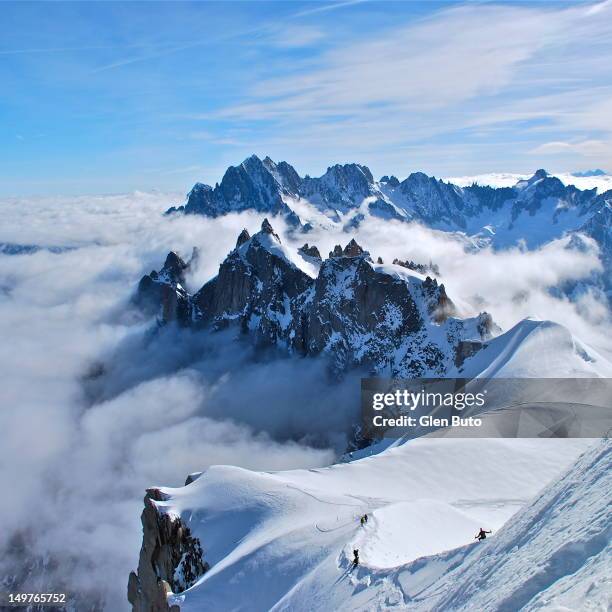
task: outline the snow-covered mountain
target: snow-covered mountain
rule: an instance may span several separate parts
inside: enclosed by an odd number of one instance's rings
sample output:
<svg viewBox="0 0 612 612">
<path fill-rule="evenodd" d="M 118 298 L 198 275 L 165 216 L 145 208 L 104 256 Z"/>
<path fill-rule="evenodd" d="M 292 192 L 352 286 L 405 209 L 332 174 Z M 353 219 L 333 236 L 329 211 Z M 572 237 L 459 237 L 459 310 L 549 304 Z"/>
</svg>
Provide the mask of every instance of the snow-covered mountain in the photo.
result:
<svg viewBox="0 0 612 612">
<path fill-rule="evenodd" d="M 307 244 L 297 250 L 283 243 L 268 221 L 264 220 L 260 231 L 251 236 L 245 228 L 239 236 L 235 247 L 221 264 L 218 274 L 192 295 L 186 290 L 184 275 L 189 266 L 175 253 L 169 253 L 162 270 L 144 276 L 139 284 L 135 302 L 163 323 L 173 322 L 199 330 L 234 329 L 238 335 L 249 337 L 254 345 L 263 349 L 273 348 L 290 357 L 323 356 L 329 359 L 332 371 L 338 374 L 359 367 L 367 372 L 398 377 L 467 375 L 556 377 L 565 376 L 610 376 L 612 369 L 607 360 L 575 339 L 564 327 L 547 322 L 525 321 L 494 339 L 499 330 L 488 313 L 472 318 L 459 318 L 452 300 L 435 277 L 419 273 L 405 262 L 385 263 L 379 258 L 376 263 L 353 239 L 343 248 L 339 245 L 323 260 L 316 246 Z"/>
<path fill-rule="evenodd" d="M 603 170 L 599 168 L 583 171 L 579 171 L 572 173 L 572 176 L 580 178 L 595 177 L 600 177 L 607 176 L 607 173 Z"/>
<path fill-rule="evenodd" d="M 609 586 L 612 445 L 607 441 L 587 452 L 566 474 L 559 476 L 593 440 L 445 440 L 424 438 L 396 445 L 375 456 L 322 469 L 267 473 L 222 466 L 210 468 L 181 489 L 156 488 L 148 490 L 143 517 L 144 538 L 138 571 L 130 576 L 129 597 L 136 612 L 147 610 L 306 610 L 310 611 L 391 609 L 418 610 L 538 610 L 551 600 L 570 609 L 605 609 Z M 481 544 L 473 541 L 480 526 L 493 531 L 493 536 Z M 353 549 L 359 549 L 360 565 L 352 567 Z M 558 478 L 533 501 L 533 497 L 553 478 Z M 358 518 L 367 512 L 369 521 L 363 526 Z"/>
<path fill-rule="evenodd" d="M 367 167 L 357 164 L 336 165 L 328 168 L 325 174 L 319 178 L 300 177 L 294 168 L 286 162 L 275 163 L 267 156 L 263 161 L 254 155 L 238 165 L 229 167 L 220 183 L 213 187 L 197 183 L 189 193 L 185 205 L 168 209 L 170 213 L 202 214 L 211 217 L 248 210 L 269 214 L 285 214 L 291 222 L 306 229 L 319 222 L 337 223 L 350 228 L 369 214 L 379 217 L 421 222 L 433 228 L 449 231 L 462 231 L 488 238 L 496 246 L 507 246 L 521 240 L 526 241 L 528 246 L 538 246 L 569 231 L 578 230 L 594 215 L 611 207 L 612 191 L 598 193 L 597 188 L 581 189 L 541 170 L 526 178 L 510 174 L 512 185 L 502 187 L 474 182 L 461 186 L 431 177 L 421 172 L 412 173 L 402 181 L 393 176 L 384 176 L 378 182 Z"/>
<path fill-rule="evenodd" d="M 328 355 L 334 371 L 339 372 L 362 365 L 375 372 L 406 376 L 442 375 L 477 350 L 490 337 L 494 326 L 490 316 L 484 313 L 475 318 L 463 319 L 455 317 L 455 307 L 438 281 L 399 264 L 376 263 L 353 239 L 343 248 L 338 245 L 324 261 L 315 247 L 306 245 L 297 251 L 283 244 L 268 221 L 264 220 L 261 230 L 252 236 L 245 230 L 240 234 L 235 248 L 222 263 L 218 274 L 193 295 L 189 295 L 184 288 L 183 272 L 188 265 L 172 252 L 161 271 L 142 277 L 136 300 L 141 306 L 159 314 L 163 322 L 176 321 L 182 325 L 202 329 L 225 329 L 231 326 L 241 333 L 250 335 L 257 346 L 278 348 L 290 355 L 307 356 Z"/>
<path fill-rule="evenodd" d="M 504 186 L 494 186 L 473 180 L 469 185 L 465 179 L 462 186 L 431 177 L 421 172 L 412 173 L 402 181 L 393 176 L 385 176 L 376 181 L 368 168 L 358 164 L 334 165 L 321 177 L 300 177 L 294 168 L 286 162 L 275 163 L 268 156 L 263 160 L 253 155 L 239 165 L 228 168 L 221 182 L 214 187 L 198 183 L 190 190 L 185 205 L 169 208 L 168 213 L 202 214 L 211 217 L 249 210 L 272 215 L 282 215 L 289 224 L 298 230 L 307 232 L 314 226 L 324 227 L 337 226 L 349 231 L 369 216 L 410 222 L 415 221 L 438 230 L 463 233 L 472 249 L 487 246 L 502 248 L 519 245 L 531 249 L 568 234 L 585 235 L 593 239 L 599 248 L 605 272 L 590 282 L 612 296 L 612 280 L 609 271 L 612 264 L 612 226 L 610 222 L 612 207 L 612 184 L 598 194 L 598 186 L 582 189 L 573 184 L 582 181 L 597 181 L 599 186 L 608 177 L 557 178 L 540 169 L 532 177 L 508 176 Z M 580 247 L 580 238 L 569 247 Z"/>
</svg>

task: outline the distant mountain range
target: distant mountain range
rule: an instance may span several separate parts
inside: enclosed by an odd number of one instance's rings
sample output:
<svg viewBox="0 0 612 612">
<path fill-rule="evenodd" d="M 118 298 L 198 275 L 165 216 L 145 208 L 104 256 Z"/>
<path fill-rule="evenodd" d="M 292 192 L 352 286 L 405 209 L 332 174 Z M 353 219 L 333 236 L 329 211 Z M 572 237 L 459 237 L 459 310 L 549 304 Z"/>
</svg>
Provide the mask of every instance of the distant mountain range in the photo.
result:
<svg viewBox="0 0 612 612">
<path fill-rule="evenodd" d="M 607 174 L 606 172 L 600 169 L 594 169 L 592 170 L 588 170 L 580 172 L 575 172 L 574 171 L 573 176 L 578 177 L 587 177 L 606 176 Z"/>
<path fill-rule="evenodd" d="M 219 184 L 212 187 L 198 182 L 191 190 L 184 205 L 170 208 L 166 214 L 192 214 L 216 217 L 230 213 L 250 210 L 268 215 L 281 215 L 295 230 L 307 233 L 314 227 L 341 227 L 348 231 L 353 230 L 367 217 L 408 222 L 418 222 L 434 229 L 464 235 L 467 248 L 479 248 L 489 245 L 498 248 L 520 245 L 532 249 L 565 235 L 576 235 L 572 247 L 584 248 L 581 236 L 586 235 L 595 240 L 599 249 L 605 272 L 590 283 L 611 295 L 612 239 L 612 190 L 598 194 L 595 188 L 582 190 L 571 184 L 566 185 L 560 180 L 541 169 L 528 179 L 518 181 L 513 187 L 496 187 L 474 184 L 462 187 L 419 172 L 411 173 L 403 182 L 394 176 L 385 176 L 376 181 L 367 166 L 356 164 L 333 165 L 320 177 L 301 177 L 291 165 L 284 161 L 276 163 L 268 157 L 262 160 L 254 155 L 237 165 L 228 168 Z"/>
</svg>

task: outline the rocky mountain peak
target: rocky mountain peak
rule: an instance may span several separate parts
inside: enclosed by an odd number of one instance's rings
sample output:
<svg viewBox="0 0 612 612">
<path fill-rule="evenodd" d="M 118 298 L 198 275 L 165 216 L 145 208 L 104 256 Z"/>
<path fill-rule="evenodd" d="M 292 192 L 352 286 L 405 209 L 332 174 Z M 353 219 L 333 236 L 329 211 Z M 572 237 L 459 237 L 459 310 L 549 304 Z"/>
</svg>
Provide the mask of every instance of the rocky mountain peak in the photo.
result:
<svg viewBox="0 0 612 612">
<path fill-rule="evenodd" d="M 386 185 L 387 185 L 392 188 L 396 188 L 400 183 L 399 179 L 393 175 L 389 176 L 385 175 L 380 179 L 380 183 Z"/>
<path fill-rule="evenodd" d="M 353 237 L 344 249 L 339 245 L 335 245 L 334 249 L 329 253 L 329 258 L 350 257 L 358 257 L 367 253 L 356 241 Z"/>
<path fill-rule="evenodd" d="M 548 172 L 543 169 L 538 169 L 531 177 L 525 180 L 522 180 L 517 183 L 516 188 L 520 189 L 524 189 L 530 187 L 534 185 L 539 184 L 546 179 L 558 180 L 548 174 Z"/>
<path fill-rule="evenodd" d="M 267 218 L 264 218 L 264 219 L 261 226 L 261 232 L 265 234 L 269 234 L 274 236 L 280 240 L 280 239 L 274 230 Z"/>
<path fill-rule="evenodd" d="M 192 296 L 165 271 L 145 276 L 139 285 L 137 301 L 164 322 L 213 331 L 233 326 L 242 334 L 252 334 L 255 347 L 272 347 L 305 356 L 327 355 L 332 373 L 339 375 L 350 368 L 367 364 L 375 372 L 390 372 L 404 376 L 416 376 L 428 373 L 439 375 L 454 367 L 456 355 L 464 340 L 470 340 L 470 351 L 475 351 L 485 339 L 486 326 L 473 319 L 464 320 L 453 318 L 455 309 L 443 286 L 430 276 L 425 279 L 376 265 L 354 238 L 343 248 L 338 244 L 323 263 L 317 248 L 306 244 L 298 251 L 303 257 L 296 257 L 291 248 L 281 245 L 267 217 L 260 231 L 251 238 L 245 230 L 238 241 L 242 248 L 232 250 L 220 267 L 218 274 Z M 186 264 L 173 252 L 167 259 L 168 270 L 184 270 Z M 445 326 L 444 332 L 430 331 L 433 326 Z"/>
<path fill-rule="evenodd" d="M 338 164 L 328 167 L 326 172 L 320 180 L 329 185 L 337 188 L 341 190 L 346 190 L 364 192 L 368 191 L 370 187 L 374 182 L 374 178 L 368 167 L 354 163 L 342 165 Z"/>
<path fill-rule="evenodd" d="M 418 171 L 409 174 L 409 176 L 405 179 L 404 183 L 425 183 L 436 182 L 435 177 L 431 177 L 423 172 Z"/>
<path fill-rule="evenodd" d="M 538 169 L 534 174 L 532 178 L 532 180 L 536 180 L 546 178 L 550 175 L 549 174 L 546 170 L 542 169 Z"/>
<path fill-rule="evenodd" d="M 361 255 L 365 252 L 363 248 L 358 244 L 353 237 L 346 246 L 343 252 L 344 255 L 350 257 L 355 257 Z"/>
<path fill-rule="evenodd" d="M 256 154 L 252 154 L 252 155 L 245 159 L 240 165 L 248 171 L 257 169 L 258 170 L 266 166 L 265 162 L 260 159 Z M 273 163 L 269 157 L 264 158 Z"/>
<path fill-rule="evenodd" d="M 318 249 L 315 245 L 310 246 L 306 242 L 303 246 L 298 249 L 300 253 L 307 256 L 312 257 L 320 261 L 322 258 Z"/>
<path fill-rule="evenodd" d="M 342 245 L 335 245 L 334 249 L 333 250 L 329 252 L 329 257 L 330 259 L 336 257 L 342 257 L 343 255 L 343 250 L 341 246 Z"/>
<path fill-rule="evenodd" d="M 236 248 L 238 248 L 243 244 L 249 241 L 251 237 L 249 233 L 245 227 L 241 232 L 237 240 L 236 244 Z"/>
<path fill-rule="evenodd" d="M 167 273 L 171 280 L 175 282 L 184 282 L 184 271 L 187 269 L 188 265 L 175 251 L 170 251 L 167 256 L 162 271 Z"/>
</svg>

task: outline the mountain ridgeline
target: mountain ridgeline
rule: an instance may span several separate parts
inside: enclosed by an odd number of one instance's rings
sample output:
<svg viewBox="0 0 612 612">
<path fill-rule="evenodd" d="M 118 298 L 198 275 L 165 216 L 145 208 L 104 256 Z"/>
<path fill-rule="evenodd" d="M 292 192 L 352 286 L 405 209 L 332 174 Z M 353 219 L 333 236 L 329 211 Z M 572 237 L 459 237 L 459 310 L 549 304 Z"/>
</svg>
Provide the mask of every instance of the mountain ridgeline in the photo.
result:
<svg viewBox="0 0 612 612">
<path fill-rule="evenodd" d="M 472 231 L 484 215 L 489 218 L 504 209 L 504 221 L 509 228 L 523 215 L 534 217 L 539 211 L 550 213 L 552 222 L 563 232 L 570 218 L 575 230 L 593 215 L 611 206 L 612 191 L 597 195 L 597 189 L 581 190 L 573 185 L 565 185 L 557 178 L 540 169 L 528 180 L 519 181 L 515 186 L 499 188 L 474 184 L 464 188 L 415 171 L 402 181 L 393 176 L 383 176 L 378 182 L 367 167 L 359 164 L 337 164 L 328 168 L 321 177 L 301 177 L 291 165 L 284 161 L 277 164 L 268 157 L 262 160 L 253 154 L 238 166 L 229 166 L 220 183 L 213 187 L 198 182 L 193 186 L 184 205 L 170 208 L 167 213 L 197 214 L 212 217 L 249 210 L 272 215 L 283 214 L 289 222 L 307 230 L 322 215 L 332 222 L 348 223 L 351 228 L 367 214 L 388 219 L 420 222 L 438 229 Z"/>
<path fill-rule="evenodd" d="M 320 177 L 301 177 L 288 162 L 276 163 L 268 157 L 262 160 L 253 155 L 239 165 L 228 168 L 219 184 L 213 187 L 198 182 L 189 192 L 185 204 L 168 210 L 168 215 L 189 214 L 216 217 L 234 212 L 253 211 L 271 216 L 280 216 L 297 232 L 307 232 L 314 228 L 340 227 L 350 233 L 367 218 L 419 223 L 466 238 L 466 248 L 476 249 L 484 247 L 505 248 L 517 246 L 533 249 L 565 236 L 571 236 L 570 248 L 585 248 L 584 236 L 595 242 L 604 270 L 582 286 L 601 292 L 612 304 L 612 279 L 609 271 L 612 264 L 612 190 L 598 194 L 596 189 L 581 190 L 540 169 L 528 180 L 522 180 L 512 187 L 496 187 L 474 184 L 463 188 L 417 171 L 402 181 L 393 176 L 385 176 L 376 181 L 367 166 L 357 164 L 333 165 Z"/>
<path fill-rule="evenodd" d="M 443 375 L 481 347 L 491 335 L 494 325 L 488 313 L 466 319 L 457 318 L 454 304 L 447 295 L 443 284 L 410 268 L 409 263 L 384 264 L 380 258 L 376 264 L 354 239 L 343 248 L 338 244 L 324 261 L 315 246 L 305 245 L 297 250 L 285 246 L 266 218 L 259 232 L 252 236 L 243 229 L 235 246 L 220 266 L 218 274 L 192 295 L 185 289 L 185 275 L 194 259 L 187 263 L 174 253 L 169 254 L 162 269 L 144 276 L 140 281 L 136 298 L 138 305 L 151 314 L 157 314 L 161 322 L 199 329 L 218 330 L 232 328 L 240 334 L 252 338 L 255 346 L 262 348 L 273 347 L 292 355 L 305 356 L 327 355 L 335 372 L 340 373 L 360 365 L 380 374 L 399 376 Z"/>
</svg>

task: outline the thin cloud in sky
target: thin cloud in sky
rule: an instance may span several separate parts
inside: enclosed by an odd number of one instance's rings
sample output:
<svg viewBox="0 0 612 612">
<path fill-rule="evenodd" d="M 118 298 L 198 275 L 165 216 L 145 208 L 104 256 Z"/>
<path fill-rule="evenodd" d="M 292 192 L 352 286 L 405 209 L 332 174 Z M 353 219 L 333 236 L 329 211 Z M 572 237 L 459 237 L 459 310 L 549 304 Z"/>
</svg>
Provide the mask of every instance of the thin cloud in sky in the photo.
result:
<svg viewBox="0 0 612 612">
<path fill-rule="evenodd" d="M 400 105 L 405 108 L 426 108 L 450 106 L 479 94 L 490 96 L 506 86 L 515 85 L 514 79 L 520 78 L 519 69 L 540 51 L 551 45 L 572 42 L 576 19 L 588 19 L 588 12 L 572 10 L 555 11 L 495 6 L 479 6 L 448 10 L 415 26 L 398 28 L 367 41 L 332 50 L 320 58 L 319 67 L 308 71 L 280 75 L 257 84 L 250 93 L 254 103 L 225 108 L 223 115 L 271 116 L 306 112 L 327 115 L 333 112 L 348 112 L 375 104 Z"/>
<path fill-rule="evenodd" d="M 349 0 L 344 2 L 336 2 L 313 8 L 300 11 L 294 14 L 293 17 L 301 17 L 313 15 L 327 12 L 352 6 L 358 4 L 363 4 L 369 0 Z"/>
<path fill-rule="evenodd" d="M 69 47 L 57 47 L 35 48 L 11 49 L 0 50 L 0 55 L 3 56 L 10 55 L 33 54 L 46 54 L 55 53 L 76 52 L 96 50 L 106 50 L 119 49 L 136 48 L 142 46 L 138 44 L 126 45 L 93 45 Z"/>
<path fill-rule="evenodd" d="M 268 23 L 256 27 L 229 33 L 222 36 L 201 39 L 161 49 L 143 56 L 126 58 L 103 65 L 93 70 L 93 74 L 122 67 L 141 62 L 146 62 L 201 46 L 210 46 L 216 43 L 259 33 L 282 31 L 282 22 Z M 286 32 L 277 38 L 281 46 L 291 47 L 296 46 L 302 46 L 314 42 L 322 37 L 322 33 L 313 28 L 309 29 L 304 28 L 300 31 L 294 30 L 292 39 L 290 33 Z M 286 20 L 297 19 L 307 16 L 331 11 L 366 2 L 369 0 L 351 0 L 344 2 L 339 2 L 294 13 L 287 16 Z"/>
<path fill-rule="evenodd" d="M 578 142 L 571 142 L 556 141 L 544 143 L 531 150 L 530 153 L 538 155 L 543 154 L 570 154 L 575 152 L 588 157 L 595 157 L 606 154 L 610 147 L 609 143 L 599 140 L 587 140 Z"/>
<path fill-rule="evenodd" d="M 507 124 L 518 113 L 522 122 L 538 120 L 539 126 L 523 125 L 523 135 L 530 135 L 532 127 L 542 130 L 542 122 L 550 122 L 550 128 L 579 131 L 579 116 L 591 118 L 590 128 L 608 133 L 611 125 L 602 112 L 591 112 L 596 105 L 608 106 L 601 94 L 601 85 L 610 75 L 609 69 L 596 75 L 588 70 L 590 63 L 599 65 L 612 49 L 612 4 L 605 2 L 595 6 L 563 8 L 496 5 L 471 5 L 447 9 L 407 26 L 402 26 L 372 35 L 368 39 L 328 50 L 304 68 L 299 66 L 255 83 L 240 104 L 227 106 L 219 111 L 218 118 L 282 125 L 286 136 L 304 142 L 320 142 L 329 130 L 322 128 L 322 123 L 329 124 L 338 144 L 351 139 L 350 131 L 358 127 L 360 139 L 376 141 L 382 132 L 396 127 L 392 139 L 398 136 L 407 144 L 421 137 L 419 128 L 424 126 L 436 134 L 443 127 L 449 135 L 480 123 L 480 117 L 499 116 L 499 122 Z M 574 92 L 579 92 L 590 99 L 581 110 L 567 107 L 556 113 L 557 104 Z M 596 150 L 591 145 L 571 147 L 578 156 Z M 584 142 L 606 141 L 609 135 L 601 134 L 599 139 L 583 138 Z M 530 147 L 542 154 L 553 153 L 552 149 Z M 567 49 L 580 49 L 580 55 L 569 57 Z M 500 105 L 508 108 L 508 113 L 494 113 Z M 552 98 L 553 103 L 537 104 L 546 97 Z M 605 142 L 596 152 L 605 155 Z M 590 45 L 591 40 L 599 40 L 599 45 Z"/>
<path fill-rule="evenodd" d="M 53 20 L 14 3 L 0 30 L 3 45 L 0 73 L 6 94 L 0 104 L 7 123 L 24 138 L 14 150 L 0 152 L 0 190 L 10 194 L 26 189 L 63 185 L 74 194 L 77 185 L 90 185 L 89 191 L 148 189 L 188 189 L 179 176 L 149 173 L 148 168 L 226 167 L 254 153 L 292 161 L 301 173 L 318 174 L 330 163 L 357 162 L 367 164 L 375 174 L 405 174 L 417 169 L 441 176 L 480 174 L 484 172 L 532 172 L 535 166 L 555 171 L 585 170 L 587 165 L 612 166 L 612 1 L 569 4 L 565 2 L 516 3 L 462 2 L 453 3 L 340 1 L 323 4 L 262 2 L 205 3 L 153 4 L 145 19 L 138 6 L 130 3 L 93 3 L 77 11 L 72 4 L 49 4 Z M 197 180 L 214 181 L 218 177 L 205 175 Z M 45 143 L 33 136 L 45 132 Z M 34 178 L 30 164 L 38 159 Z"/>
</svg>

